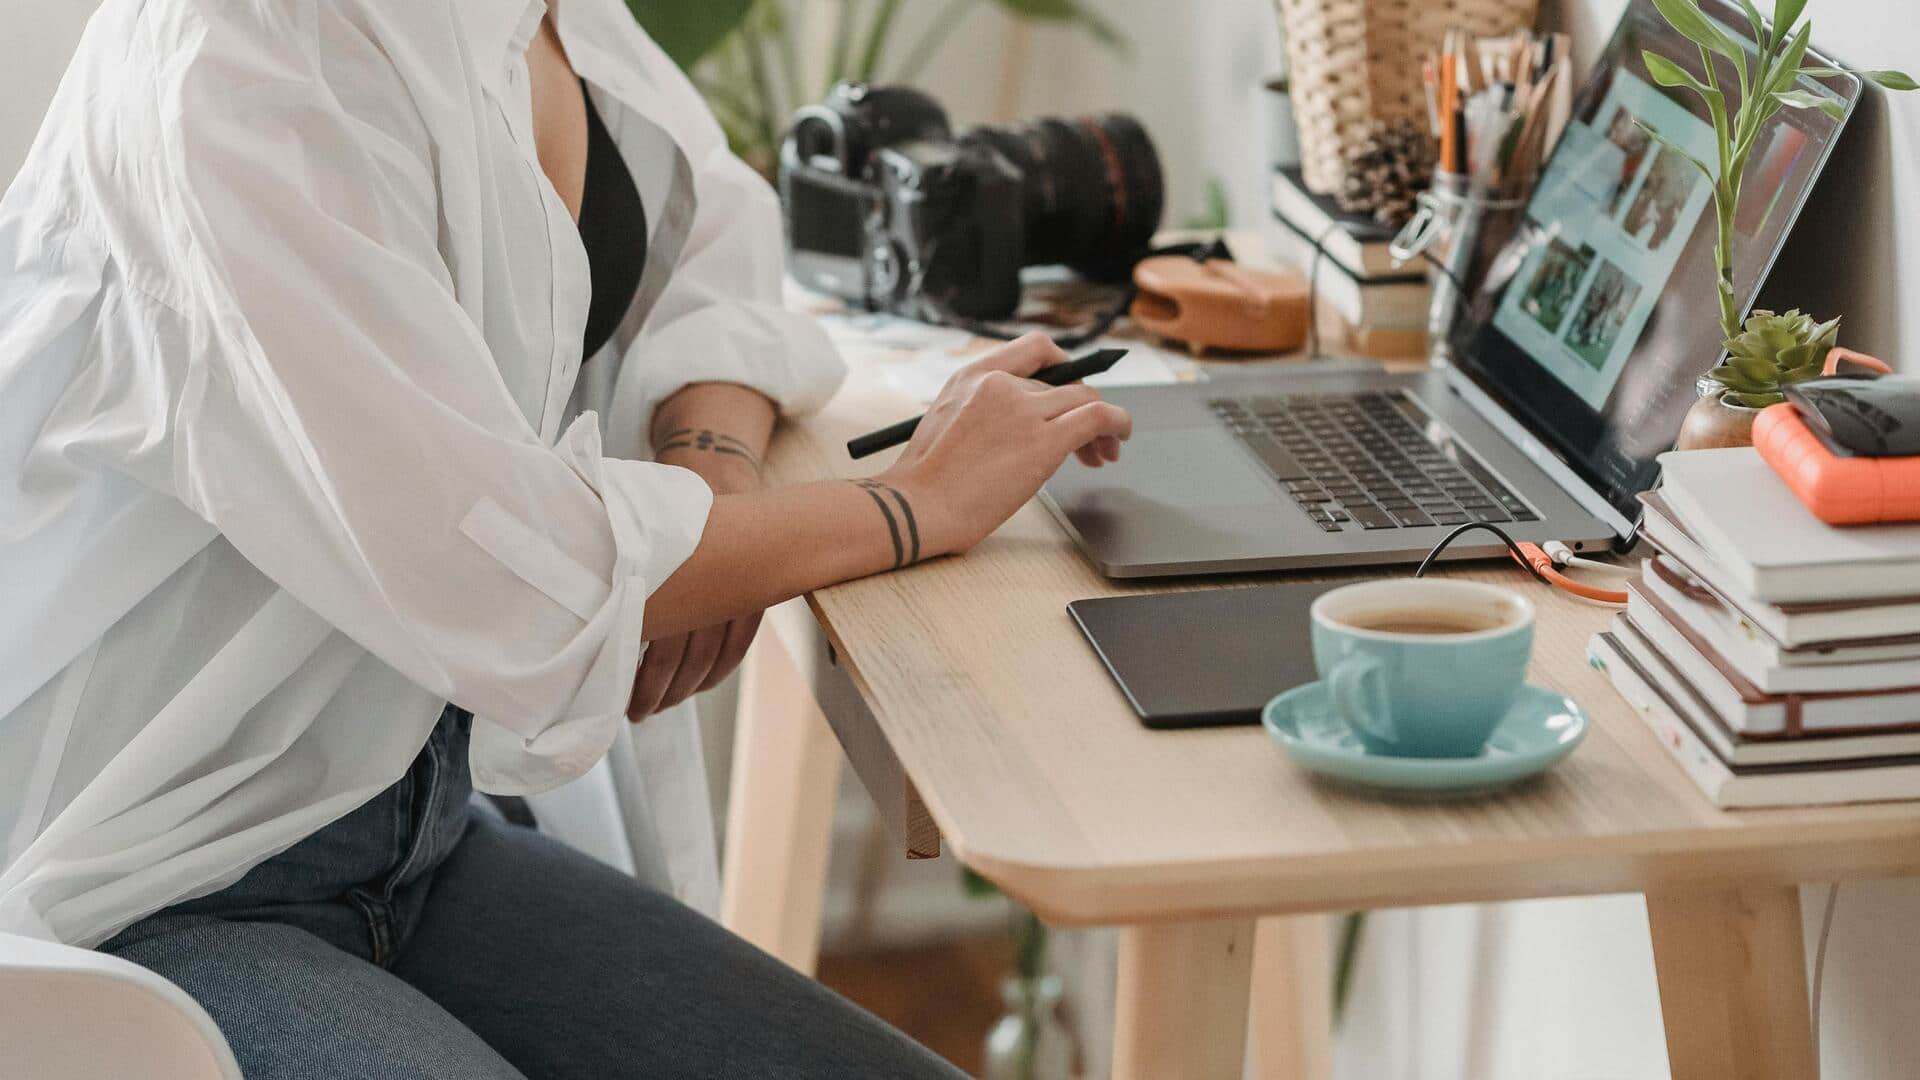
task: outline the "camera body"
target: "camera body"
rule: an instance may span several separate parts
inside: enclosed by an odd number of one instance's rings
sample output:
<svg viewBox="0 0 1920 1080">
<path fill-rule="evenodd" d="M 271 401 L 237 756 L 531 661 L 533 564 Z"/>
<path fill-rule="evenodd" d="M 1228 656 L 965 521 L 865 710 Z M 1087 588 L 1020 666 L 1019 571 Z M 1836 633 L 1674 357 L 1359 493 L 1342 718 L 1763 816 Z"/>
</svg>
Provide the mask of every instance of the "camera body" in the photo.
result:
<svg viewBox="0 0 1920 1080">
<path fill-rule="evenodd" d="M 1146 250 L 1158 225 L 1163 201 L 1158 160 L 1143 130 L 1128 117 L 1048 120 L 1005 132 L 982 128 L 955 138 L 943 109 L 931 97 L 910 88 L 841 83 L 822 104 L 800 109 L 781 150 L 779 177 L 792 274 L 804 285 L 872 310 L 887 310 L 936 323 L 1011 317 L 1020 303 L 1020 272 L 1025 265 L 1062 263 L 1096 278 L 1123 277 Z"/>
</svg>

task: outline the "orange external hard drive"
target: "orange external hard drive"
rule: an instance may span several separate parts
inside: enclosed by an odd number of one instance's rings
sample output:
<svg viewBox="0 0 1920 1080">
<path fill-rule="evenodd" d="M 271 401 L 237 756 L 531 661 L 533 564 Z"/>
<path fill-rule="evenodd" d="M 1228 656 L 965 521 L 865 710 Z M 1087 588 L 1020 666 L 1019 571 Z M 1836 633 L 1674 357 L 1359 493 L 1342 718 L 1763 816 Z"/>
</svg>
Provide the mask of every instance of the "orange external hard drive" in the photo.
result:
<svg viewBox="0 0 1920 1080">
<path fill-rule="evenodd" d="M 1753 424 L 1754 447 L 1791 488 L 1802 503 L 1822 521 L 1834 525 L 1920 521 L 1920 456 L 1896 457 L 1839 457 L 1811 430 L 1792 404 L 1776 404 L 1764 410 Z"/>
</svg>

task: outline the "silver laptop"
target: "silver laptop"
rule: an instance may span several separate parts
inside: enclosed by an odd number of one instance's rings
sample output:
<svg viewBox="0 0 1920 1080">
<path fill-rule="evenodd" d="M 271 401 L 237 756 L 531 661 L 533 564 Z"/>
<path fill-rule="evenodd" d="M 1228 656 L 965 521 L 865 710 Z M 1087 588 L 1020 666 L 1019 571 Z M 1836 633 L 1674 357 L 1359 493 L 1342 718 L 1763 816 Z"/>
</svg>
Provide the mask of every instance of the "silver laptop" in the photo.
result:
<svg viewBox="0 0 1920 1080">
<path fill-rule="evenodd" d="M 1109 391 L 1134 416 L 1135 432 L 1119 464 L 1091 470 L 1071 460 L 1043 490 L 1043 499 L 1102 572 L 1120 578 L 1415 562 L 1459 524 L 1487 521 L 1521 541 L 1562 541 L 1579 550 L 1630 545 L 1640 516 L 1636 496 L 1656 481 L 1656 456 L 1671 448 L 1700 376 L 1720 352 L 1711 266 L 1715 232 L 1708 181 L 1683 155 L 1647 136 L 1647 126 L 1704 160 L 1713 160 L 1712 127 L 1697 100 L 1651 82 L 1640 53 L 1649 48 L 1701 74 L 1699 50 L 1669 28 L 1649 0 L 1634 0 L 1585 88 L 1512 242 L 1488 257 L 1447 338 L 1445 366 L 1414 376 L 1327 362 L 1298 364 L 1274 375 L 1221 378 L 1202 384 Z M 1736 288 L 1743 306 L 1752 303 L 1861 92 L 1859 79 L 1802 79 L 1803 87 L 1842 106 L 1839 120 L 1818 109 L 1783 109 L 1757 145 L 1738 222 Z M 1503 552 L 1497 537 L 1475 530 L 1448 549 L 1448 558 L 1490 557 Z M 1732 6 L 1709 0 L 1708 9 L 1736 41 L 1751 37 L 1746 19 Z"/>
</svg>

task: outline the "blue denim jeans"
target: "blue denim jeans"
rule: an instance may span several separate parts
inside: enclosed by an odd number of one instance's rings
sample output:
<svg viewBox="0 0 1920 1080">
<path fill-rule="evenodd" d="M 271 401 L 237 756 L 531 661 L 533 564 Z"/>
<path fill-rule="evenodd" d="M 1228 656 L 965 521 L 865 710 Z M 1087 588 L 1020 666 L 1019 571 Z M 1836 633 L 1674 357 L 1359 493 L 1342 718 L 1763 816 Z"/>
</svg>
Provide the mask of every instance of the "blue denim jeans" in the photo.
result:
<svg viewBox="0 0 1920 1080">
<path fill-rule="evenodd" d="M 547 1078 L 670 1078 L 956 1080 L 961 1074 L 883 1023 L 667 897 L 471 800 L 466 751 L 472 717 L 450 705 L 405 778 L 373 800 L 259 866 L 224 891 L 166 909 L 126 929 L 100 948 L 159 972 L 201 1002 L 224 1033 L 249 1080 L 543 1080 Z"/>
</svg>

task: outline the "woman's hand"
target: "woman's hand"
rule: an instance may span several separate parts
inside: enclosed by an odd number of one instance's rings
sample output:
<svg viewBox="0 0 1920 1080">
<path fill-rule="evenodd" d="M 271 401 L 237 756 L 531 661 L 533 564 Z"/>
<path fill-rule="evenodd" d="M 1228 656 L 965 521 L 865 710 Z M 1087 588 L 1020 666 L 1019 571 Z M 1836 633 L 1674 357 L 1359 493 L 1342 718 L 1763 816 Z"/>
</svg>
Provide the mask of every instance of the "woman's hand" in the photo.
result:
<svg viewBox="0 0 1920 1080">
<path fill-rule="evenodd" d="M 963 551 L 981 541 L 1032 497 L 1072 452 L 1090 467 L 1119 460 L 1120 444 L 1131 435 L 1131 418 L 1123 408 L 1101 400 L 1098 392 L 1082 383 L 1050 388 L 1029 378 L 1041 369 L 1067 360 L 1066 354 L 1047 337 L 1036 332 L 996 349 L 956 373 L 942 390 L 899 459 L 877 479 L 904 494 L 922 520 L 919 524 L 924 556 Z"/>
<path fill-rule="evenodd" d="M 650 642 L 638 668 L 628 709 L 629 719 L 636 723 L 714 687 L 737 668 L 755 637 L 762 617 L 758 611 L 711 626 Z M 662 451 L 657 459 L 687 467 L 703 476 L 718 496 L 760 489 L 758 462 L 744 462 L 732 455 L 708 453 L 678 454 Z"/>
<path fill-rule="evenodd" d="M 697 693 L 713 688 L 740 664 L 760 625 L 761 613 L 757 612 L 713 626 L 650 643 L 638 669 L 628 709 L 629 720 L 637 722 L 681 703 Z"/>
</svg>

